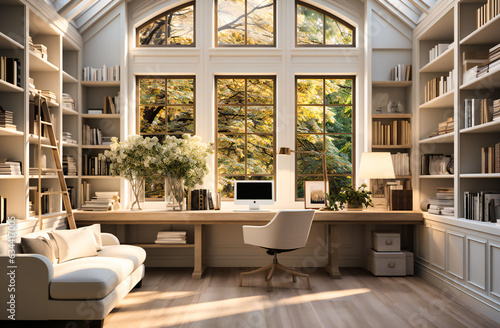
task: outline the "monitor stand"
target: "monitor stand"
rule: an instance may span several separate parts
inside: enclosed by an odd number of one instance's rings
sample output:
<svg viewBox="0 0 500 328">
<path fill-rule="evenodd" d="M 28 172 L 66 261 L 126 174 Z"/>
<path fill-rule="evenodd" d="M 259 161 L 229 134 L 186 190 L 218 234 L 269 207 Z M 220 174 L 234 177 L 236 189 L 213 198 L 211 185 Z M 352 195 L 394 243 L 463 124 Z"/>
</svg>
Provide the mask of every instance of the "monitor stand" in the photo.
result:
<svg viewBox="0 0 500 328">
<path fill-rule="evenodd" d="M 253 203 L 249 205 L 249 209 L 236 209 L 232 211 L 236 212 L 270 212 L 270 210 L 261 210 L 259 204 L 257 204 Z"/>
</svg>

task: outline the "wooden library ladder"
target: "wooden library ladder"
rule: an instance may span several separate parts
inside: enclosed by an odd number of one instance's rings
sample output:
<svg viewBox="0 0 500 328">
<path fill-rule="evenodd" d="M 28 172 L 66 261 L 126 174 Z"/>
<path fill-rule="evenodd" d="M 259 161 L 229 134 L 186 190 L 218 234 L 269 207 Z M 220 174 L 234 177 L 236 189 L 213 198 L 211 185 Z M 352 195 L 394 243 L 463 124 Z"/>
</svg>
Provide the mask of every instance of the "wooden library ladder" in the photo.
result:
<svg viewBox="0 0 500 328">
<path fill-rule="evenodd" d="M 42 197 L 61 194 L 62 196 L 63 204 L 65 208 L 70 229 L 76 229 L 76 226 L 72 210 L 68 191 L 62 167 L 60 154 L 57 145 L 57 141 L 55 137 L 54 127 L 51 118 L 46 97 L 36 94 L 34 100 L 35 106 L 37 107 L 38 121 L 36 122 L 38 125 L 38 164 L 37 211 L 40 229 L 42 229 L 43 224 L 41 207 L 42 201 Z M 57 175 L 60 187 L 60 191 L 42 191 L 42 172 L 53 172 Z M 41 168 L 42 162 L 42 148 L 48 148 L 51 150 L 55 168 Z M 42 144 L 42 127 L 45 126 L 47 134 L 49 140 L 49 144 Z M 56 217 L 61 214 L 56 214 L 54 215 L 43 215 L 44 218 Z"/>
</svg>

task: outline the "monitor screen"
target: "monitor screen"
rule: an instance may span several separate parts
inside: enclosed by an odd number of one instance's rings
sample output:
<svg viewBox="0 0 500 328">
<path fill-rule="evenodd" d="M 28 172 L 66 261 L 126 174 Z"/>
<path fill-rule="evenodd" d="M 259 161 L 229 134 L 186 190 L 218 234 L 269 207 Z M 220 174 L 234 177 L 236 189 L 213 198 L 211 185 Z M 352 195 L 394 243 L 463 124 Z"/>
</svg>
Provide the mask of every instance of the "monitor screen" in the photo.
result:
<svg viewBox="0 0 500 328">
<path fill-rule="evenodd" d="M 274 181 L 270 180 L 256 181 L 250 181 L 246 180 L 244 181 L 235 181 L 235 194 L 234 201 L 236 205 L 250 205 L 250 208 L 257 208 L 261 205 L 274 205 Z"/>
</svg>

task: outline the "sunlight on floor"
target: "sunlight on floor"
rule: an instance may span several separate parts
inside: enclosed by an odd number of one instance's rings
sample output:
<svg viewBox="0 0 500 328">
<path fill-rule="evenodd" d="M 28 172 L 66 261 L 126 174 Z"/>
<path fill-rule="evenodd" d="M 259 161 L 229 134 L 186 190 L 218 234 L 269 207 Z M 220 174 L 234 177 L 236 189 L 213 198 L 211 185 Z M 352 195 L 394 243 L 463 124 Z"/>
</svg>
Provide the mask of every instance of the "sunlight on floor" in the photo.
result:
<svg viewBox="0 0 500 328">
<path fill-rule="evenodd" d="M 198 292 L 190 291 L 171 291 L 167 292 L 149 291 L 141 291 L 139 292 L 130 293 L 116 308 L 117 308 L 143 303 L 145 298 L 146 299 L 165 300 L 178 299 L 191 296 L 198 294 Z"/>
</svg>

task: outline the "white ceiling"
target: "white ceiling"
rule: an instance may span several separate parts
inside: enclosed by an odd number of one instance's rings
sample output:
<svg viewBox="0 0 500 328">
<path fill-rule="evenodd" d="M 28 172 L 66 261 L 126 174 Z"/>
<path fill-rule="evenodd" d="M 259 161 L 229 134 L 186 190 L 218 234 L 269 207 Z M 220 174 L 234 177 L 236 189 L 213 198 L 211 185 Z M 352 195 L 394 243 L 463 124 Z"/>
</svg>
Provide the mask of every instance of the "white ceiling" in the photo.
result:
<svg viewBox="0 0 500 328">
<path fill-rule="evenodd" d="M 66 19 L 81 31 L 87 28 L 90 22 L 98 20 L 100 16 L 104 15 L 119 3 L 126 0 L 45 0 L 51 3 L 59 14 Z M 389 11 L 401 19 L 407 25 L 414 28 L 423 14 L 427 13 L 430 7 L 440 0 L 376 0 Z"/>
</svg>

